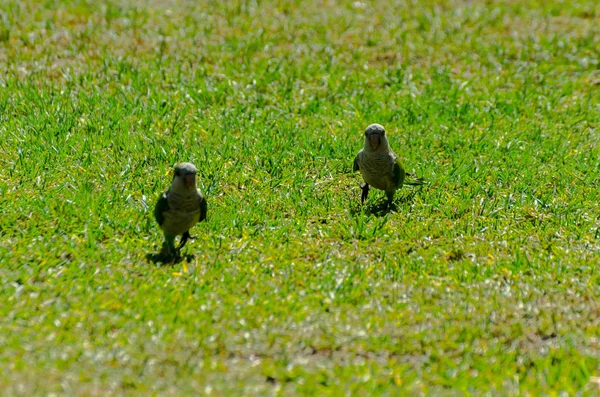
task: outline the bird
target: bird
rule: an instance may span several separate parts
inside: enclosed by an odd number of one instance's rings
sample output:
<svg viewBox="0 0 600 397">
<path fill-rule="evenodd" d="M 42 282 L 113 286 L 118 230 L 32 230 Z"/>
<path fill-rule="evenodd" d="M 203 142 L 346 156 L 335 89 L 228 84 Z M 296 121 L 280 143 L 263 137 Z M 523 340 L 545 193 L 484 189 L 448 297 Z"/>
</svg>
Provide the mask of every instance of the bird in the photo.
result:
<svg viewBox="0 0 600 397">
<path fill-rule="evenodd" d="M 154 209 L 154 217 L 164 234 L 164 241 L 161 253 L 169 258 L 178 258 L 180 250 L 185 246 L 188 240 L 197 238 L 189 234 L 189 230 L 196 224 L 206 219 L 207 213 L 207 202 L 196 186 L 196 179 L 197 169 L 193 163 L 183 162 L 174 166 L 172 182 L 168 190 L 162 193 Z M 181 234 L 179 246 L 175 249 L 175 238 Z"/>
<path fill-rule="evenodd" d="M 355 157 L 354 162 L 353 171 L 360 171 L 365 183 L 362 187 L 361 204 L 367 199 L 370 188 L 370 186 L 385 191 L 387 199 L 387 206 L 391 205 L 396 191 L 401 188 L 403 184 L 414 185 L 424 185 L 424 180 L 420 178 L 413 182 L 405 182 L 407 174 L 395 152 L 390 147 L 386 134 L 385 128 L 381 125 L 375 123 L 368 126 L 365 131 L 364 136 L 364 146 Z"/>
</svg>

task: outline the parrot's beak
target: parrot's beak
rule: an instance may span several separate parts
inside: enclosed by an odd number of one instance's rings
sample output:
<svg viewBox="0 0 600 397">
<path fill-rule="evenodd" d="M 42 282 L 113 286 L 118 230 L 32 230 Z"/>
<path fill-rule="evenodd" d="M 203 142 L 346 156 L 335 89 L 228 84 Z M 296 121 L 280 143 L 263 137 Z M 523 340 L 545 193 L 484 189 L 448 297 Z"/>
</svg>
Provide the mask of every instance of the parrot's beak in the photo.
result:
<svg viewBox="0 0 600 397">
<path fill-rule="evenodd" d="M 191 173 L 190 173 L 183 176 L 184 185 L 189 189 L 194 188 L 196 183 L 195 180 L 195 174 Z"/>
<path fill-rule="evenodd" d="M 380 144 L 380 138 L 379 134 L 374 133 L 369 136 L 369 140 L 372 148 L 375 149 L 377 149 Z"/>
</svg>

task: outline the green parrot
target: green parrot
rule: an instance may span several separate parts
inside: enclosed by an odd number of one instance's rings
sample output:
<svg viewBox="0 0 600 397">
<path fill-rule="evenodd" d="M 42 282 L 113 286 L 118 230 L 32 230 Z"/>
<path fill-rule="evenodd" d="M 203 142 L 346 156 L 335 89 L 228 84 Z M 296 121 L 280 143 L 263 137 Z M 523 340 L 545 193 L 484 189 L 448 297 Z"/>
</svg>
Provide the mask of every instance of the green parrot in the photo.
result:
<svg viewBox="0 0 600 397">
<path fill-rule="evenodd" d="M 400 189 L 404 184 L 413 185 L 423 185 L 424 183 L 422 179 L 412 182 L 406 182 L 404 178 L 408 175 L 405 171 L 398 157 L 390 147 L 384 127 L 379 124 L 370 124 L 365 131 L 364 146 L 355 157 L 353 171 L 360 171 L 366 184 L 362 186 L 361 202 L 364 203 L 368 196 L 370 186 L 385 191 L 388 206 L 392 203 L 396 190 Z"/>
<path fill-rule="evenodd" d="M 161 195 L 154 209 L 154 215 L 157 222 L 164 233 L 165 240 L 161 253 L 166 255 L 171 258 L 179 256 L 179 252 L 185 245 L 188 239 L 195 239 L 195 236 L 190 235 L 189 230 L 197 223 L 206 219 L 207 211 L 207 202 L 196 186 L 196 178 L 197 168 L 191 163 L 185 162 L 175 165 L 174 170 L 173 179 L 169 189 Z M 175 249 L 175 237 L 181 235 L 179 247 Z"/>
</svg>

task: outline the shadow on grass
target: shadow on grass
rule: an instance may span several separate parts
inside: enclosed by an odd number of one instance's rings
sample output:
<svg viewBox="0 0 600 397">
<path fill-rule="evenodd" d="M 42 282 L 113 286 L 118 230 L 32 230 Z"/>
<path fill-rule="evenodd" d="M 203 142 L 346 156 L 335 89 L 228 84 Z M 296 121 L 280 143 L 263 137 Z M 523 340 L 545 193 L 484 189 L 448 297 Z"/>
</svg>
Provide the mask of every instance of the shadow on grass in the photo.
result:
<svg viewBox="0 0 600 397">
<path fill-rule="evenodd" d="M 177 264 L 181 262 L 185 259 L 187 262 L 191 262 L 196 256 L 192 254 L 186 254 L 182 256 L 180 255 L 175 256 L 171 255 L 167 255 L 160 253 L 146 253 L 146 259 L 148 263 L 152 263 L 156 265 L 164 266 Z"/>
<path fill-rule="evenodd" d="M 413 190 L 411 193 L 405 196 L 398 198 L 388 205 L 387 200 L 384 198 L 373 203 L 369 203 L 362 205 L 352 205 L 349 212 L 353 215 L 363 212 L 378 217 L 384 216 L 392 212 L 396 212 L 400 209 L 413 202 L 418 190 Z"/>
</svg>

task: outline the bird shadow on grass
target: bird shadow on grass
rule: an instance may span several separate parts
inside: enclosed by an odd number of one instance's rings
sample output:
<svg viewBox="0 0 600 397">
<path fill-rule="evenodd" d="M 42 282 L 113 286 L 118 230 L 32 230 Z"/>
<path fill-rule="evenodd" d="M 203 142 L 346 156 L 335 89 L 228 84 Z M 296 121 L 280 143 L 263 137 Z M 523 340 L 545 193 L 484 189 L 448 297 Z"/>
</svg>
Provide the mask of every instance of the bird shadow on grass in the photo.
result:
<svg viewBox="0 0 600 397">
<path fill-rule="evenodd" d="M 387 200 L 384 198 L 373 203 L 368 203 L 364 205 L 358 205 L 354 206 L 350 209 L 350 213 L 354 215 L 363 212 L 367 214 L 373 215 L 377 217 L 381 217 L 385 216 L 390 213 L 395 212 L 409 204 L 413 202 L 418 191 L 414 190 L 410 194 L 397 199 L 388 205 Z"/>
<path fill-rule="evenodd" d="M 165 266 L 178 264 L 184 260 L 191 263 L 195 259 L 195 255 L 191 254 L 180 255 L 176 256 L 169 256 L 160 252 L 158 253 L 146 253 L 146 259 L 148 263 L 152 263 L 156 265 Z"/>
</svg>

